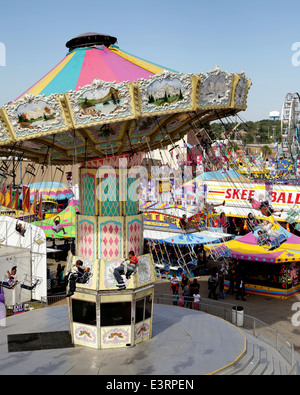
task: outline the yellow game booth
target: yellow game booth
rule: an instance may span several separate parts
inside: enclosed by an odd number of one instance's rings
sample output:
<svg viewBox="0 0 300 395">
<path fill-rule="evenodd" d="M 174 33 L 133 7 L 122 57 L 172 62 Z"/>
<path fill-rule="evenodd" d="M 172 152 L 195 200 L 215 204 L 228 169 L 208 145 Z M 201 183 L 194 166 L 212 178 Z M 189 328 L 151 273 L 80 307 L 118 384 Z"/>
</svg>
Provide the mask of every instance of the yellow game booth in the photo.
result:
<svg viewBox="0 0 300 395">
<path fill-rule="evenodd" d="M 239 262 L 245 274 L 245 286 L 246 292 L 286 299 L 291 297 L 300 292 L 300 238 L 283 229 L 273 217 L 268 217 L 268 220 L 273 223 L 273 230 L 277 231 L 283 241 L 281 244 L 274 247 L 267 245 L 262 246 L 258 244 L 258 231 L 246 235 L 224 243 L 213 246 L 209 245 L 205 245 L 205 250 L 215 256 L 225 256 L 235 262 Z M 229 288 L 229 281 L 225 281 L 225 288 Z"/>
</svg>

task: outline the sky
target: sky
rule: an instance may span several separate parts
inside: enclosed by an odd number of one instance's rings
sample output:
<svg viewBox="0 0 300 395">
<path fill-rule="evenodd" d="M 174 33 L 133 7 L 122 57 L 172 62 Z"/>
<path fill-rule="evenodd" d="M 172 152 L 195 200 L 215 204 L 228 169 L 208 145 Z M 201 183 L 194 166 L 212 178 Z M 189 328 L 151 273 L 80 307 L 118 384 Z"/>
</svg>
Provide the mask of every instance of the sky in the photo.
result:
<svg viewBox="0 0 300 395">
<path fill-rule="evenodd" d="M 16 0 L 12 2 L 2 2 L 0 12 L 0 106 L 16 98 L 60 62 L 67 53 L 66 42 L 81 33 L 90 32 L 104 33 L 118 38 L 118 45 L 121 49 L 157 64 L 185 73 L 206 73 L 217 66 L 228 72 L 238 73 L 245 69 L 246 76 L 253 82 L 248 96 L 248 109 L 240 114 L 245 121 L 256 121 L 268 118 L 270 111 L 281 111 L 286 94 L 300 91 L 300 33 L 299 26 L 300 4 L 299 0 L 226 0 L 205 1 L 201 0 L 154 0 L 147 2 L 140 0 L 116 0 L 112 1 L 92 0 L 53 0 L 46 2 L 31 0 L 24 1 Z"/>
</svg>

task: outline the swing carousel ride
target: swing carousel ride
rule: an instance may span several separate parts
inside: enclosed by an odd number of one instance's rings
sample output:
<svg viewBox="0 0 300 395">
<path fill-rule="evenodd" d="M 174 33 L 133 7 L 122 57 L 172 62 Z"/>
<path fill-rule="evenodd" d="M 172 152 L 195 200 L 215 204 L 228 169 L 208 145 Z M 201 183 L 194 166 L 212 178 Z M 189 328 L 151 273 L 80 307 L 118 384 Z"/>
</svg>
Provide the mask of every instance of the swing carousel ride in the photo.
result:
<svg viewBox="0 0 300 395">
<path fill-rule="evenodd" d="M 107 298 L 124 293 L 118 289 L 112 272 L 133 250 L 139 261 L 139 270 L 126 284 L 129 301 L 134 292 L 141 292 L 146 304 L 150 302 L 156 277 L 151 254 L 143 254 L 143 215 L 140 211 L 138 193 L 139 167 L 145 154 L 157 148 L 172 147 L 190 131 L 196 134 L 205 125 L 228 116 L 233 116 L 246 109 L 247 96 L 251 83 L 244 73 L 228 73 L 217 67 L 211 72 L 196 74 L 184 74 L 139 58 L 119 48 L 115 37 L 96 33 L 85 33 L 66 42 L 69 52 L 52 70 L 15 100 L 0 109 L 0 154 L 7 169 L 10 158 L 26 158 L 41 167 L 79 164 L 79 212 L 76 216 L 76 257 L 70 254 L 67 265 L 69 269 L 80 258 L 89 269 L 89 278 L 86 284 L 77 284 L 76 294 L 77 302 L 70 298 L 70 311 L 73 342 L 99 348 L 110 347 L 119 329 L 113 328 L 111 333 L 105 332 L 100 339 L 93 325 L 101 328 L 105 324 L 96 319 L 82 330 L 83 325 L 76 323 L 72 314 L 77 314 L 83 307 L 78 303 L 82 292 L 92 305 L 100 304 L 92 292 L 104 293 Z M 139 323 L 130 320 L 132 343 L 151 337 L 152 314 L 147 320 Z M 118 338 L 117 344 L 131 343 L 125 326 Z M 106 307 L 100 303 L 101 312 Z"/>
</svg>

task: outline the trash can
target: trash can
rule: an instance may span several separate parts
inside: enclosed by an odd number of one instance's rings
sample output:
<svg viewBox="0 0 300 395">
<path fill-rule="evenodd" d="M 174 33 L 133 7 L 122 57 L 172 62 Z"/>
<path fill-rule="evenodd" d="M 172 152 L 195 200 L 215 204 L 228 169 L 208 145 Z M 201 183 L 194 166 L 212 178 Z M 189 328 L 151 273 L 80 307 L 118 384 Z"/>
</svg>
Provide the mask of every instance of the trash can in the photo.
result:
<svg viewBox="0 0 300 395">
<path fill-rule="evenodd" d="M 244 322 L 244 308 L 241 306 L 236 306 L 232 307 L 232 323 L 237 326 L 243 326 Z"/>
</svg>

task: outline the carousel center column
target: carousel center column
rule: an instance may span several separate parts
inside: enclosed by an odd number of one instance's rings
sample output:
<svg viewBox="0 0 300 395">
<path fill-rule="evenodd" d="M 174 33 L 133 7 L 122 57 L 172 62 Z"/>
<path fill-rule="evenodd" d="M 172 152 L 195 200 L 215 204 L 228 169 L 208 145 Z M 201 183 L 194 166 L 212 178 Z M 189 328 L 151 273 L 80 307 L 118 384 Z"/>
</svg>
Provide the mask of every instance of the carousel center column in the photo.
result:
<svg viewBox="0 0 300 395">
<path fill-rule="evenodd" d="M 79 169 L 80 191 L 80 212 L 77 216 L 76 223 L 77 242 L 76 247 L 76 255 L 69 259 L 68 268 L 74 267 L 78 259 L 83 262 L 83 266 L 89 269 L 89 277 L 85 283 L 78 282 L 74 293 L 69 299 L 70 330 L 74 344 L 100 349 L 110 348 L 131 347 L 140 342 L 151 338 L 152 332 L 154 285 L 156 278 L 153 262 L 150 254 L 143 254 L 143 216 L 139 211 L 139 201 L 138 197 L 140 180 L 140 175 L 138 168 L 143 154 L 131 156 L 125 154 L 117 157 L 95 160 L 86 163 Z M 137 271 L 128 278 L 124 277 L 125 289 L 119 288 L 113 271 L 122 264 L 131 250 L 138 259 Z"/>
</svg>

